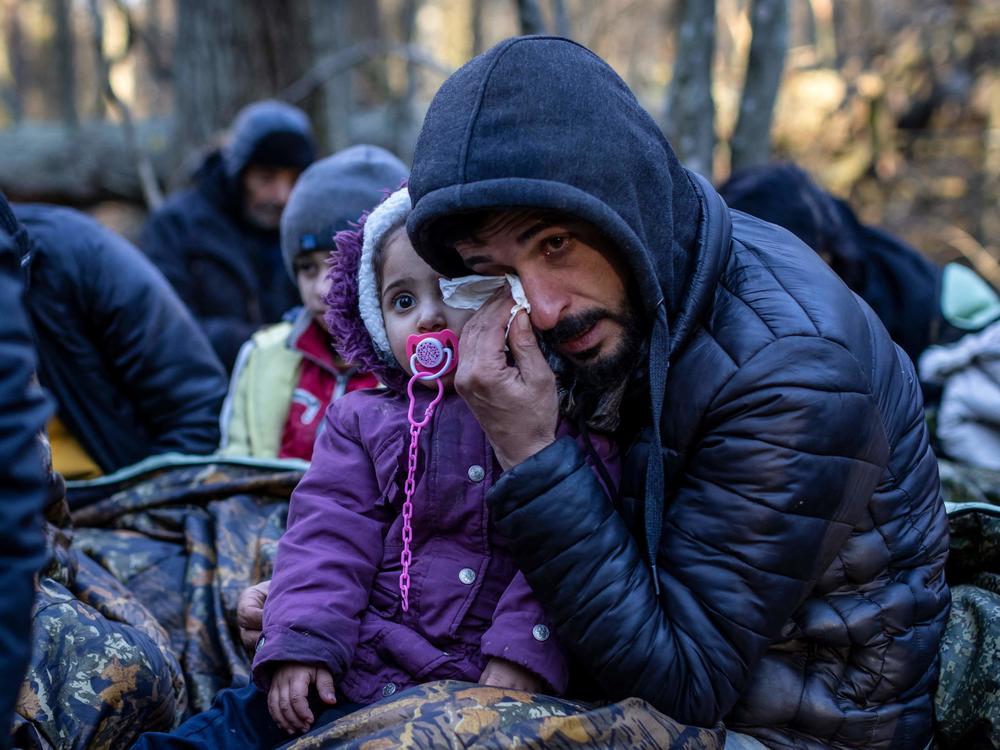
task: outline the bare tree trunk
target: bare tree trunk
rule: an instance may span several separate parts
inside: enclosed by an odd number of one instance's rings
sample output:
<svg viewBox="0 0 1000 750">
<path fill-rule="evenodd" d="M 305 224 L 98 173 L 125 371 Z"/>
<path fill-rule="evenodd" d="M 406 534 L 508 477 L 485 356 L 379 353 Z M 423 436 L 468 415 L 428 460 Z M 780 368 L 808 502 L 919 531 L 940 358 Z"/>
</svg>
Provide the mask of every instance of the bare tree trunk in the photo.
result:
<svg viewBox="0 0 1000 750">
<path fill-rule="evenodd" d="M 343 68 L 324 82 L 321 109 L 320 141 L 329 151 L 338 151 L 351 144 L 350 119 L 353 108 L 352 68 Z M 351 10 L 349 0 L 313 0 L 313 25 L 312 45 L 318 58 L 328 57 L 349 47 L 352 41 L 351 34 Z"/>
<path fill-rule="evenodd" d="M 87 205 L 106 199 L 143 200 L 143 188 L 135 165 L 134 146 L 128 142 L 123 128 L 116 123 L 89 120 L 72 129 L 63 123 L 31 121 L 0 131 L 0 189 L 13 199 Z M 174 154 L 169 151 L 172 120 L 136 122 L 134 135 L 143 150 L 150 158 L 158 178 L 163 179 L 174 164 Z"/>
<path fill-rule="evenodd" d="M 770 159 L 770 134 L 774 106 L 781 81 L 788 42 L 788 0 L 752 0 L 750 8 L 752 36 L 747 69 L 737 123 L 731 143 L 731 171 L 766 162 Z"/>
<path fill-rule="evenodd" d="M 141 146 L 139 142 L 130 108 L 118 97 L 112 85 L 110 65 L 103 51 L 104 31 L 104 24 L 98 0 L 90 0 L 89 4 L 92 24 L 92 37 L 96 62 L 100 75 L 98 79 L 98 87 L 102 95 L 118 112 L 122 122 L 121 126 L 129 152 L 129 163 L 135 165 L 144 200 L 149 209 L 156 210 L 164 200 L 152 161 Z"/>
<path fill-rule="evenodd" d="M 202 145 L 212 136 L 227 125 L 241 107 L 255 100 L 268 97 L 301 76 L 309 66 L 311 51 L 309 43 L 311 20 L 306 4 L 279 0 L 260 0 L 250 3 L 239 0 L 177 0 L 177 20 L 174 59 L 175 85 L 180 141 L 187 147 Z"/>
<path fill-rule="evenodd" d="M 22 28 L 20 22 L 18 3 L 10 0 L 4 3 L 4 25 L 8 67 L 11 77 L 10 87 L 3 92 L 4 99 L 13 120 L 18 123 L 23 119 L 24 63 Z"/>
<path fill-rule="evenodd" d="M 665 118 L 665 133 L 680 158 L 690 169 L 711 178 L 715 142 L 714 119 L 715 109 L 712 94 L 712 63 L 715 44 L 715 0 L 679 0 L 680 21 L 677 26 L 673 74 L 672 80 L 668 88 Z"/>
<path fill-rule="evenodd" d="M 521 33 L 525 35 L 546 34 L 547 30 L 544 18 L 538 0 L 517 0 L 518 13 Z"/>
<path fill-rule="evenodd" d="M 572 24 L 565 4 L 565 0 L 552 0 L 553 12 L 556 34 L 566 38 L 571 38 L 572 32 Z"/>
<path fill-rule="evenodd" d="M 836 64 L 837 58 L 837 45 L 834 18 L 833 0 L 809 0 L 815 33 L 815 39 L 817 59 L 823 66 L 832 66 Z"/>
<path fill-rule="evenodd" d="M 72 26 L 70 0 L 51 0 L 51 10 L 55 23 L 55 43 L 56 65 L 59 87 L 59 102 L 62 118 L 70 127 L 76 127 L 79 122 L 76 99 L 75 56 L 75 43 Z"/>
<path fill-rule="evenodd" d="M 484 51 L 484 38 L 483 15 L 485 0 L 471 0 L 471 4 L 470 21 L 472 37 L 472 56 L 476 56 L 480 54 Z"/>
<path fill-rule="evenodd" d="M 413 115 L 414 101 L 418 84 L 419 66 L 411 59 L 407 59 L 405 87 L 402 93 L 393 103 L 393 141 L 395 153 L 407 155 L 411 152 L 414 144 L 409 142 L 414 131 Z M 400 9 L 401 40 L 408 46 L 412 43 L 416 29 L 416 17 L 419 10 L 420 0 L 404 0 Z"/>
</svg>

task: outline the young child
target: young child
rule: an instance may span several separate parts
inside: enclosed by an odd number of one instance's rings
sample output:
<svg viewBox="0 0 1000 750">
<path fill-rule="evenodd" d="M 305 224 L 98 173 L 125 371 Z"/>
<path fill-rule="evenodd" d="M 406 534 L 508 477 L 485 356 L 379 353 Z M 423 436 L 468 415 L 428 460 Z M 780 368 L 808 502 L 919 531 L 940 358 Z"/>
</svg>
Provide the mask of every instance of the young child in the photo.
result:
<svg viewBox="0 0 1000 750">
<path fill-rule="evenodd" d="M 464 402 L 452 389 L 454 371 L 442 378 L 444 394 L 420 436 L 415 464 L 409 454 L 411 433 L 407 384 L 411 375 L 406 341 L 412 334 L 451 331 L 457 336 L 472 312 L 443 304 L 438 275 L 416 255 L 402 227 L 411 207 L 406 189 L 394 193 L 368 216 L 361 230 L 338 234 L 327 319 L 341 354 L 376 374 L 388 388 L 354 392 L 331 404 L 315 448 L 312 465 L 292 496 L 286 532 L 280 543 L 253 671 L 255 683 L 268 692 L 268 707 L 276 723 L 290 733 L 306 731 L 315 719 L 309 700 L 313 690 L 325 704 L 369 704 L 424 681 L 454 679 L 559 694 L 566 688 L 567 666 L 545 614 L 491 526 L 485 497 L 500 471 L 486 437 Z M 440 392 L 435 381 L 418 381 L 412 385 L 414 421 L 420 421 Z M 618 472 L 609 442 L 598 440 L 594 446 L 614 477 Z M 401 579 L 405 528 L 410 528 L 408 586 Z M 407 477 L 411 465 L 415 468 L 410 507 Z"/>
<path fill-rule="evenodd" d="M 356 145 L 314 163 L 298 179 L 281 217 L 281 246 L 285 268 L 298 287 L 303 305 L 293 318 L 259 330 L 243 345 L 237 358 L 220 421 L 222 439 L 219 452 L 224 456 L 310 459 L 317 432 L 328 404 L 346 393 L 378 384 L 374 376 L 340 356 L 323 321 L 326 310 L 326 260 L 333 248 L 334 233 L 351 226 L 361 212 L 377 205 L 387 190 L 395 188 L 406 176 L 406 168 L 394 155 L 376 146 Z"/>
</svg>

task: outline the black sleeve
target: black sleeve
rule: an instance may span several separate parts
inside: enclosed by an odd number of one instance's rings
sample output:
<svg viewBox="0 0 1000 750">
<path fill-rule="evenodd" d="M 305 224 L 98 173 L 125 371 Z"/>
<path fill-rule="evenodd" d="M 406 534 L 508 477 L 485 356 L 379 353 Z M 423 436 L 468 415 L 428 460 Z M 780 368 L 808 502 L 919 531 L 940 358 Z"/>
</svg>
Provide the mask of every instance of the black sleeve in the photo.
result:
<svg viewBox="0 0 1000 750">
<path fill-rule="evenodd" d="M 148 432 L 154 452 L 210 453 L 217 448 L 219 440 L 219 414 L 227 389 L 225 373 L 206 336 L 161 273 L 132 244 L 101 226 L 94 241 L 100 243 L 86 267 L 86 288 L 96 330 L 101 331 L 103 352 Z"/>
<path fill-rule="evenodd" d="M 669 494 L 658 558 L 659 597 L 655 594 L 651 570 L 637 542 L 589 469 L 577 444 L 565 437 L 503 475 L 488 497 L 499 531 L 511 540 L 512 552 L 564 642 L 588 668 L 613 700 L 637 695 L 678 721 L 707 727 L 722 719 L 739 699 L 749 673 L 843 545 L 874 491 L 889 456 L 885 433 L 866 378 L 851 354 L 831 341 L 805 338 L 774 341 L 738 370 L 702 417 L 701 439 Z"/>
<path fill-rule="evenodd" d="M 176 293 L 192 313 L 207 337 L 213 349 L 228 372 L 232 372 L 239 350 L 255 331 L 257 327 L 238 316 L 205 315 L 200 307 L 191 275 L 186 247 L 187 232 L 182 222 L 171 208 L 154 214 L 146 223 L 141 234 L 140 245 L 145 254 L 168 280 Z"/>
<path fill-rule="evenodd" d="M 45 475 L 38 434 L 44 427 L 50 408 L 39 386 L 34 382 L 35 356 L 27 316 L 22 303 L 22 288 L 16 257 L 9 247 L 0 247 L 0 604 L 0 673 L 3 677 L 0 693 L 0 721 L 3 727 L 10 727 L 15 702 L 30 655 L 30 629 L 35 575 L 45 562 L 45 548 L 42 527 L 42 512 L 45 500 Z"/>
</svg>

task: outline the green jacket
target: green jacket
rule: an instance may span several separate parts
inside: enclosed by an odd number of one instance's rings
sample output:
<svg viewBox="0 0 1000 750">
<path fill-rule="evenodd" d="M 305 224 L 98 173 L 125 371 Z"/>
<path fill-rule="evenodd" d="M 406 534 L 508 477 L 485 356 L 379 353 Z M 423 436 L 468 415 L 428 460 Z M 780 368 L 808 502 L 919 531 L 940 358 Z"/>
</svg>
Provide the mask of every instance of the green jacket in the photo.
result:
<svg viewBox="0 0 1000 750">
<path fill-rule="evenodd" d="M 232 376 L 230 389 L 222 410 L 221 421 L 222 438 L 219 453 L 225 456 L 246 456 L 264 458 L 276 458 L 281 445 L 282 431 L 287 419 L 293 391 L 299 379 L 302 355 L 287 345 L 294 328 L 293 322 L 282 322 L 257 331 L 241 348 Z"/>
</svg>

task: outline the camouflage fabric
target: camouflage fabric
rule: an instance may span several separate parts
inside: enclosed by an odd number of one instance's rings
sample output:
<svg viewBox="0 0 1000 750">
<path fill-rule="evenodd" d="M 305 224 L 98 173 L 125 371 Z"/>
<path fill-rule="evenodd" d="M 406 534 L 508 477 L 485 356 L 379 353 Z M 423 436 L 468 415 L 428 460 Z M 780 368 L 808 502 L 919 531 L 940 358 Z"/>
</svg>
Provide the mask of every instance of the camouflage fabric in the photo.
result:
<svg viewBox="0 0 1000 750">
<path fill-rule="evenodd" d="M 143 731 L 169 730 L 191 712 L 206 708 L 217 690 L 248 676 L 248 660 L 234 636 L 236 600 L 243 587 L 270 575 L 275 543 L 283 529 L 288 497 L 301 475 L 301 466 L 246 465 L 198 460 L 162 458 L 95 482 L 69 484 L 68 500 L 77 507 L 71 516 L 60 479 L 54 475 L 53 500 L 47 511 L 47 532 L 52 561 L 40 577 L 33 616 L 33 658 L 19 698 L 11 745 L 21 748 L 128 748 Z"/>
<path fill-rule="evenodd" d="M 249 660 L 240 643 L 236 626 L 236 608 L 239 595 L 245 587 L 270 577 L 278 538 L 284 529 L 288 500 L 302 472 L 280 465 L 201 460 L 183 465 L 164 464 L 103 485 L 105 498 L 74 511 L 75 547 L 108 570 L 144 605 L 167 632 L 172 651 L 178 656 L 187 685 L 190 712 L 196 713 L 207 709 L 218 690 L 235 684 L 246 684 L 249 678 Z"/>
<path fill-rule="evenodd" d="M 977 750 L 981 748 L 1000 748 L 1000 694 L 997 690 L 997 677 L 1000 673 L 1000 473 L 940 461 L 942 487 L 948 507 L 951 541 L 947 575 L 952 587 L 952 608 L 941 648 L 942 663 L 938 690 L 936 695 L 937 741 L 939 747 Z"/>
<path fill-rule="evenodd" d="M 235 624 L 236 599 L 245 586 L 270 576 L 278 538 L 284 527 L 288 497 L 301 476 L 301 465 L 195 459 L 161 459 L 105 479 L 69 486 L 73 525 L 64 502 L 51 505 L 49 531 L 53 560 L 40 581 L 34 623 L 35 654 L 19 703 L 13 746 L 25 748 L 127 748 L 141 731 L 168 730 L 185 716 L 206 709 L 219 689 L 248 679 L 248 659 L 239 644 Z M 542 748 L 722 748 L 724 732 L 681 726 L 636 698 L 602 706 L 452 682 L 424 684 L 289 743 L 290 748 Z M 1000 657 L 1000 475 L 941 462 L 942 480 L 951 520 L 952 544 L 948 574 L 955 602 L 942 648 L 942 671 L 937 697 L 940 748 L 1000 748 L 1000 696 L 995 689 Z"/>
<path fill-rule="evenodd" d="M 118 581 L 75 548 L 61 479 L 53 474 L 52 499 L 47 510 L 46 534 L 51 560 L 39 576 L 32 620 L 32 658 L 16 704 L 11 745 L 20 748 L 115 748 L 130 745 L 141 732 L 153 727 L 169 728 L 183 715 L 186 703 L 184 683 L 179 665 L 170 648 L 166 633 L 147 610 Z"/>
<path fill-rule="evenodd" d="M 523 750 L 542 748 L 549 750 L 605 750 L 609 748 L 627 748 L 631 750 L 722 750 L 726 733 L 720 728 L 706 729 L 680 725 L 636 697 L 601 707 L 513 690 L 493 688 L 453 681 L 439 681 L 412 688 L 314 731 L 281 747 L 286 750 L 385 750 L 401 748 L 408 750 L 455 750 L 473 747 L 483 750 Z"/>
</svg>

